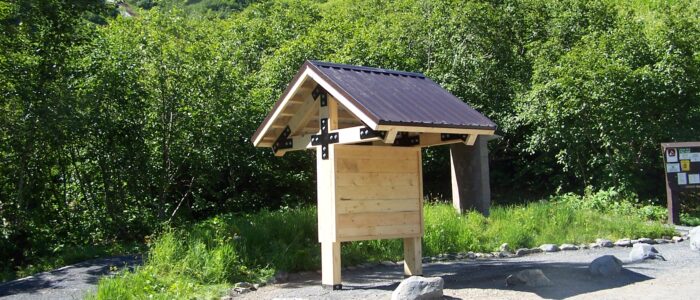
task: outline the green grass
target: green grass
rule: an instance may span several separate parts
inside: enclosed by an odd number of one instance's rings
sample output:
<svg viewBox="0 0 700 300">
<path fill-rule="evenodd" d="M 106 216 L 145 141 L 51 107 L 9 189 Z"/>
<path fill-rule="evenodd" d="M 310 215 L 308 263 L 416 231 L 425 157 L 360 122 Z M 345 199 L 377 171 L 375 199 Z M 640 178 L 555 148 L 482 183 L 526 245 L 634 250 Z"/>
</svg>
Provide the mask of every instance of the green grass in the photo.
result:
<svg viewBox="0 0 700 300">
<path fill-rule="evenodd" d="M 315 207 L 276 211 L 263 211 L 253 214 L 222 215 L 197 224 L 167 231 L 152 243 L 146 265 L 136 271 L 100 281 L 97 294 L 91 297 L 103 299 L 153 298 L 157 299 L 216 298 L 236 281 L 260 282 L 278 270 L 295 271 L 320 269 L 320 248 L 317 240 Z M 537 202 L 519 206 L 494 207 L 489 218 L 473 212 L 459 215 L 447 204 L 431 204 L 424 207 L 425 233 L 423 244 L 424 255 L 435 255 L 441 253 L 473 251 L 484 252 L 494 251 L 505 241 L 513 247 L 535 247 L 544 243 L 585 243 L 601 237 L 610 239 L 648 237 L 652 238 L 674 234 L 674 230 L 657 222 L 649 222 L 642 214 L 611 212 L 604 213 L 592 208 L 580 207 L 577 202 L 560 200 Z M 352 265 L 368 261 L 397 260 L 403 259 L 400 240 L 345 242 L 342 247 L 343 265 Z"/>
</svg>

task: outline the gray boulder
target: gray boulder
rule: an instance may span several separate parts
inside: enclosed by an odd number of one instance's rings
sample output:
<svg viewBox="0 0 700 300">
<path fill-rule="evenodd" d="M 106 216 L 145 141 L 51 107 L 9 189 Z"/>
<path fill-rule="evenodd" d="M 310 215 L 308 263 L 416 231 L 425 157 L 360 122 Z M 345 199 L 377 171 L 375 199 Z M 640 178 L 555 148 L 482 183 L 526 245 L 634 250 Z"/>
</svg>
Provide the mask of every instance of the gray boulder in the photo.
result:
<svg viewBox="0 0 700 300">
<path fill-rule="evenodd" d="M 696 251 L 700 251 L 700 226 L 698 226 L 689 231 L 688 236 L 690 240 L 690 247 L 691 249 Z"/>
<path fill-rule="evenodd" d="M 531 253 L 529 249 L 525 248 L 520 248 L 516 250 L 515 253 L 516 256 L 521 256 L 526 255 Z"/>
<path fill-rule="evenodd" d="M 563 244 L 559 246 L 560 250 L 565 251 L 578 250 L 579 248 L 578 246 L 571 244 Z"/>
<path fill-rule="evenodd" d="M 639 238 L 638 241 L 639 243 L 650 244 L 656 244 L 656 241 L 652 239 L 648 238 L 646 238 L 642 237 L 644 238 Z"/>
<path fill-rule="evenodd" d="M 646 259 L 654 259 L 659 258 L 665 261 L 665 258 L 652 246 L 648 244 L 642 243 L 638 243 L 633 246 L 633 248 L 629 254 L 629 259 L 634 261 L 638 261 Z"/>
<path fill-rule="evenodd" d="M 615 246 L 622 247 L 630 247 L 633 245 L 630 239 L 620 239 L 614 243 Z"/>
<path fill-rule="evenodd" d="M 616 257 L 612 255 L 604 255 L 593 260 L 589 266 L 589 271 L 591 275 L 596 276 L 602 276 L 607 277 L 616 275 L 620 273 L 622 269 L 622 261 Z"/>
<path fill-rule="evenodd" d="M 559 247 L 557 245 L 553 244 L 544 244 L 539 247 L 542 251 L 547 252 L 556 252 L 560 251 Z"/>
<path fill-rule="evenodd" d="M 614 243 L 613 245 L 612 241 L 605 239 L 596 239 L 595 245 L 596 244 L 600 247 L 607 247 L 609 248 L 614 246 Z"/>
<path fill-rule="evenodd" d="M 538 287 L 551 286 L 552 284 L 551 280 L 545 276 L 541 269 L 527 269 L 518 272 L 514 274 L 510 275 L 506 279 L 506 286 L 525 285 L 531 287 Z"/>
<path fill-rule="evenodd" d="M 402 281 L 392 294 L 391 300 L 402 300 L 435 299 L 442 299 L 443 294 L 444 280 L 439 277 L 430 277 L 412 276 Z"/>
</svg>

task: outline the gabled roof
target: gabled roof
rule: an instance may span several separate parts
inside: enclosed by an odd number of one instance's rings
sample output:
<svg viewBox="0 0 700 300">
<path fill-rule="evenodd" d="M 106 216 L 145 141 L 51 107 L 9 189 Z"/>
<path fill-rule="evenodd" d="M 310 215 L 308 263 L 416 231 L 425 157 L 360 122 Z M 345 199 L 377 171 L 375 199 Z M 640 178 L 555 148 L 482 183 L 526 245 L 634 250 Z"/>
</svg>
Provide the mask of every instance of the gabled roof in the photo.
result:
<svg viewBox="0 0 700 300">
<path fill-rule="evenodd" d="M 383 69 L 310 61 L 310 64 L 327 77 L 331 84 L 336 84 L 341 92 L 345 92 L 348 99 L 354 102 L 357 106 L 379 125 L 403 125 L 433 127 L 487 129 L 496 129 L 496 124 L 422 74 L 405 72 Z"/>
<path fill-rule="evenodd" d="M 340 102 L 347 110 L 366 125 L 375 130 L 382 130 L 382 127 L 391 126 L 421 127 L 439 129 L 469 129 L 493 132 L 496 128 L 496 124 L 422 74 L 375 68 L 314 61 L 306 61 L 302 67 L 253 136 L 253 141 L 256 146 L 260 145 L 262 137 L 270 131 L 271 125 L 278 118 L 300 86 L 319 85 Z"/>
</svg>

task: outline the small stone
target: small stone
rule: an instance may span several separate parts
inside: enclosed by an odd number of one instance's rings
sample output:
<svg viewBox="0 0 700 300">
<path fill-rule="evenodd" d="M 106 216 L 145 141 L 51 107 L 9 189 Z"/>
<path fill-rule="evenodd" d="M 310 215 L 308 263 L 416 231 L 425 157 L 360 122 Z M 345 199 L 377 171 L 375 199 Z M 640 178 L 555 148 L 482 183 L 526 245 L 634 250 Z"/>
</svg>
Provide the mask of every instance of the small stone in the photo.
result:
<svg viewBox="0 0 700 300">
<path fill-rule="evenodd" d="M 558 246 L 553 244 L 544 244 L 539 247 L 542 251 L 547 252 L 556 252 L 560 250 Z"/>
<path fill-rule="evenodd" d="M 477 257 L 477 255 L 476 254 L 472 252 L 468 252 L 467 254 L 467 258 L 472 259 L 476 259 Z"/>
<path fill-rule="evenodd" d="M 228 295 L 224 296 L 223 296 L 218 299 L 222 300 L 233 300 L 234 298 L 232 296 Z"/>
<path fill-rule="evenodd" d="M 520 248 L 516 250 L 515 253 L 516 256 L 521 256 L 526 255 L 531 253 L 529 249 L 525 248 Z"/>
<path fill-rule="evenodd" d="M 620 239 L 615 242 L 614 245 L 620 247 L 631 247 L 632 245 L 632 243 L 630 239 Z"/>
<path fill-rule="evenodd" d="M 542 253 L 543 251 L 542 249 L 538 248 L 531 248 L 530 250 L 529 248 L 529 253 L 531 254 L 538 253 Z"/>
<path fill-rule="evenodd" d="M 396 300 L 440 299 L 442 299 L 443 295 L 444 280 L 439 277 L 430 277 L 412 276 L 402 281 L 397 288 L 393 291 L 391 299 Z"/>
<path fill-rule="evenodd" d="M 669 236 L 664 235 L 663 237 L 662 235 L 662 239 L 666 240 L 670 240 L 672 238 Z"/>
<path fill-rule="evenodd" d="M 665 258 L 661 255 L 659 253 L 654 247 L 648 244 L 642 243 L 638 243 L 633 246 L 633 248 L 629 254 L 629 259 L 635 261 L 640 261 L 646 259 L 654 259 L 659 258 L 665 261 Z"/>
<path fill-rule="evenodd" d="M 649 238 L 640 238 L 638 239 L 639 243 L 650 244 L 655 244 L 657 243 L 653 240 Z"/>
<path fill-rule="evenodd" d="M 589 246 L 590 249 L 597 249 L 602 247 L 599 244 L 595 243 L 590 243 Z"/>
<path fill-rule="evenodd" d="M 503 243 L 500 247 L 500 252 L 511 252 L 511 249 L 508 243 Z"/>
<path fill-rule="evenodd" d="M 582 244 L 578 246 L 580 247 L 578 248 L 583 249 L 589 249 L 589 245 L 587 244 Z"/>
<path fill-rule="evenodd" d="M 681 242 L 684 240 L 683 237 L 679 236 L 673 236 L 672 239 L 672 241 L 676 243 Z"/>
<path fill-rule="evenodd" d="M 541 269 L 527 269 L 518 272 L 514 274 L 510 275 L 506 278 L 506 286 L 525 285 L 531 287 L 536 287 L 551 286 L 552 284 L 551 280 L 543 273 Z"/>
<path fill-rule="evenodd" d="M 595 243 L 599 245 L 601 247 L 605 247 L 609 248 L 614 246 L 614 243 L 613 245 L 612 241 L 605 239 L 596 239 L 596 241 Z"/>
<path fill-rule="evenodd" d="M 563 244 L 559 246 L 560 249 L 564 251 L 578 250 L 579 248 L 578 246 L 571 244 Z"/>
<path fill-rule="evenodd" d="M 589 271 L 591 275 L 598 276 L 604 276 L 606 277 L 615 275 L 621 272 L 622 268 L 622 262 L 616 257 L 612 255 L 604 255 L 593 260 L 589 266 Z"/>
<path fill-rule="evenodd" d="M 383 266 L 394 266 L 397 264 L 392 261 L 382 261 L 380 264 Z"/>
<path fill-rule="evenodd" d="M 639 243 L 639 240 L 635 239 L 633 239 L 630 241 L 633 245 Z"/>
<path fill-rule="evenodd" d="M 653 240 L 657 243 L 655 244 L 666 244 L 670 242 L 669 240 L 665 239 L 661 238 L 663 239 L 655 239 Z"/>
<path fill-rule="evenodd" d="M 501 252 L 497 252 L 497 255 L 495 255 L 499 258 L 505 258 L 509 257 L 511 253 L 510 252 L 502 251 Z"/>
</svg>

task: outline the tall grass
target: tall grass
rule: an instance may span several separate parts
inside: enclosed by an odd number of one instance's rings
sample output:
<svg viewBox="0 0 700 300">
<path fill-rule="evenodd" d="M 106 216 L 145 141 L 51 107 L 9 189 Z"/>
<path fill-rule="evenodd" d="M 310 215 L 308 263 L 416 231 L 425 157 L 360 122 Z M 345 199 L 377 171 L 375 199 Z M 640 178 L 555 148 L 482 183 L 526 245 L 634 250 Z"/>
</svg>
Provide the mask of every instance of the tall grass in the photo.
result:
<svg viewBox="0 0 700 300">
<path fill-rule="evenodd" d="M 96 297 L 102 299 L 147 298 L 164 299 L 202 297 L 216 297 L 235 281 L 262 281 L 278 270 L 293 271 L 320 269 L 320 249 L 317 239 L 315 207 L 307 207 L 277 211 L 263 211 L 253 214 L 221 215 L 200 223 L 166 231 L 152 243 L 146 265 L 132 273 L 100 281 Z M 495 251 L 501 243 L 507 242 L 513 247 L 534 247 L 544 243 L 585 243 L 601 237 L 613 239 L 621 238 L 654 237 L 673 234 L 674 230 L 659 223 L 652 223 L 638 214 L 605 213 L 576 205 L 572 201 L 535 202 L 519 206 L 494 207 L 489 218 L 473 212 L 462 215 L 456 213 L 451 206 L 444 204 L 429 204 L 424 207 L 425 229 L 423 244 L 424 255 L 435 255 L 441 253 L 474 251 L 482 252 Z M 352 265 L 369 261 L 402 260 L 402 244 L 398 239 L 344 243 L 341 250 L 343 265 Z"/>
</svg>

